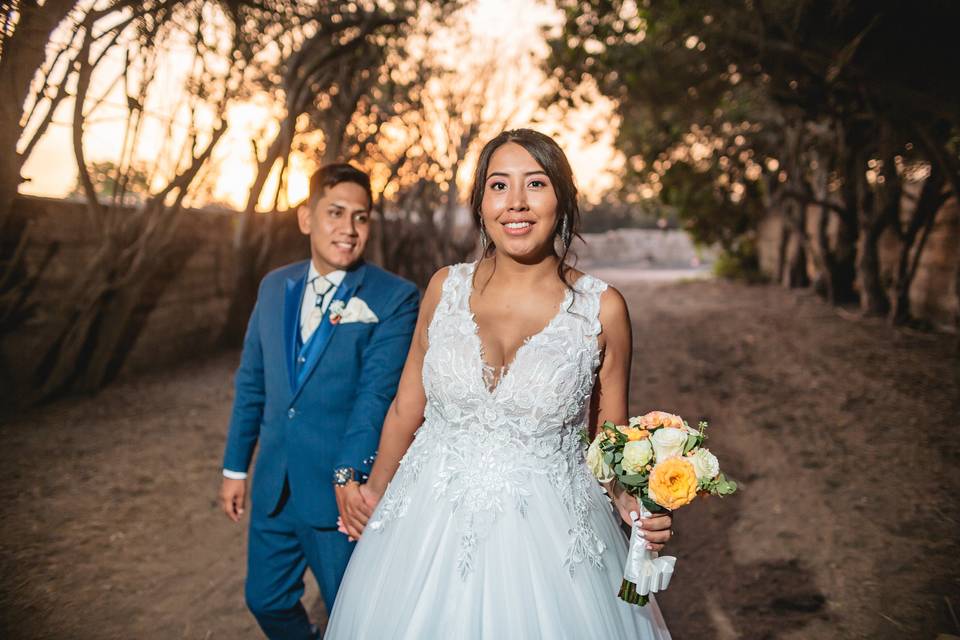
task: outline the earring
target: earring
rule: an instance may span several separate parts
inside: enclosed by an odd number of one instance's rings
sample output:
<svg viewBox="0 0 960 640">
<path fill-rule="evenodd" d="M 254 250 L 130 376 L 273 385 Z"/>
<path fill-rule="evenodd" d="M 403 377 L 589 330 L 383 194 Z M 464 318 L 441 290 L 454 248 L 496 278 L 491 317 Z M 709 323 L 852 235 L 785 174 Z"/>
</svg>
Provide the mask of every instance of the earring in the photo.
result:
<svg viewBox="0 0 960 640">
<path fill-rule="evenodd" d="M 570 216 L 564 215 L 562 219 L 560 233 L 561 240 L 564 246 L 564 247 L 568 247 L 571 241 L 569 225 L 568 221 Z"/>
<path fill-rule="evenodd" d="M 480 234 L 481 252 L 481 256 L 485 256 L 489 242 L 489 239 L 486 233 L 485 227 L 481 218 L 480 225 Z"/>
</svg>

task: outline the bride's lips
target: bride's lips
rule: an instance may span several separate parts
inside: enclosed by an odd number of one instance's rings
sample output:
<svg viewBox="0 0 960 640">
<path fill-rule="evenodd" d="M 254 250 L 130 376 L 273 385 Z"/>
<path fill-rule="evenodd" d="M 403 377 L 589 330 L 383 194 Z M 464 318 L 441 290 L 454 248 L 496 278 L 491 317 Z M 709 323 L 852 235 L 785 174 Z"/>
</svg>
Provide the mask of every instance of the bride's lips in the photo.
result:
<svg viewBox="0 0 960 640">
<path fill-rule="evenodd" d="M 505 234 L 512 236 L 521 236 L 530 233 L 535 223 L 531 221 L 517 221 L 515 222 L 510 222 L 502 223 Z"/>
</svg>

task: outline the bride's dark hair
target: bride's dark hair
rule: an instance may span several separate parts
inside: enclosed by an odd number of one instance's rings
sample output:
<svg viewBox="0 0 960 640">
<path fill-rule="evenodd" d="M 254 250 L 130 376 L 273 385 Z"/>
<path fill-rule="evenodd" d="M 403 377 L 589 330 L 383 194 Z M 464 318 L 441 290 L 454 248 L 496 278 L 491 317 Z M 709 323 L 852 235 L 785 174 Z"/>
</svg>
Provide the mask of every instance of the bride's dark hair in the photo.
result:
<svg viewBox="0 0 960 640">
<path fill-rule="evenodd" d="M 523 147 L 544 170 L 557 196 L 557 212 L 554 238 L 563 247 L 559 254 L 558 275 L 569 288 L 571 284 L 567 279 L 567 272 L 573 267 L 566 263 L 573 237 L 579 237 L 580 213 L 577 198 L 578 193 L 570 165 L 563 151 L 553 139 L 539 132 L 529 129 L 515 129 L 502 132 L 484 145 L 479 157 L 470 197 L 470 208 L 478 229 L 484 234 L 481 211 L 481 207 L 490 160 L 495 151 L 506 143 L 512 142 Z M 495 249 L 495 244 L 491 241 L 483 247 L 482 259 L 492 255 Z"/>
</svg>

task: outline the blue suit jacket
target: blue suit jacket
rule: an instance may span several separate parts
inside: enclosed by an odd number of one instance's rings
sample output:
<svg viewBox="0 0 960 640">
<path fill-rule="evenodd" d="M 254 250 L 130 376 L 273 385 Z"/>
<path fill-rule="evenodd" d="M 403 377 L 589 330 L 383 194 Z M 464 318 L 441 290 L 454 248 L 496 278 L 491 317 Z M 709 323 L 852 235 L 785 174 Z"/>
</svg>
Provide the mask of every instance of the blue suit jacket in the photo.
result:
<svg viewBox="0 0 960 640">
<path fill-rule="evenodd" d="M 349 270 L 333 297 L 344 301 L 359 296 L 380 320 L 376 323 L 330 323 L 328 314 L 300 353 L 301 363 L 296 357 L 300 307 L 310 261 L 302 261 L 271 272 L 261 281 L 257 302 L 249 320 L 240 366 L 236 376 L 236 395 L 224 454 L 224 469 L 247 471 L 258 441 L 259 451 L 251 488 L 252 516 L 267 515 L 277 508 L 286 479 L 290 482 L 290 497 L 298 514 L 313 527 L 334 527 L 338 516 L 331 475 L 336 467 L 352 467 L 368 474 L 378 445 L 383 420 L 395 393 L 415 326 L 420 294 L 413 284 L 375 266 L 363 262 Z"/>
</svg>

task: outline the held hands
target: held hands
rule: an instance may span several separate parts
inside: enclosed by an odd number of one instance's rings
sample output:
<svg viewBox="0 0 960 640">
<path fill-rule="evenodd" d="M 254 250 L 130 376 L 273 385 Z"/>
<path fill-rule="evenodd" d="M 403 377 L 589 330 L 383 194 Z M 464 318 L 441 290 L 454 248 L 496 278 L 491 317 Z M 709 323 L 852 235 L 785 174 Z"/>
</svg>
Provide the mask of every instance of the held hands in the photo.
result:
<svg viewBox="0 0 960 640">
<path fill-rule="evenodd" d="M 647 548 L 654 551 L 660 551 L 673 536 L 672 523 L 672 513 L 662 513 L 639 519 L 640 529 L 639 533 L 647 542 Z M 641 509 L 637 498 L 626 492 L 619 484 L 614 481 L 607 486 L 608 492 L 621 517 L 626 524 L 633 525 L 630 516 L 631 512 L 641 513 Z"/>
<path fill-rule="evenodd" d="M 221 506 L 228 518 L 234 522 L 239 522 L 245 510 L 246 486 L 247 481 L 244 479 L 233 479 L 224 477 L 221 488 L 220 493 Z"/>
<path fill-rule="evenodd" d="M 379 496 L 373 493 L 367 486 L 352 481 L 343 486 L 335 486 L 335 494 L 340 515 L 338 519 L 338 530 L 347 535 L 349 540 L 353 541 L 359 538 L 373 513 L 375 507 L 379 500 Z"/>
</svg>

